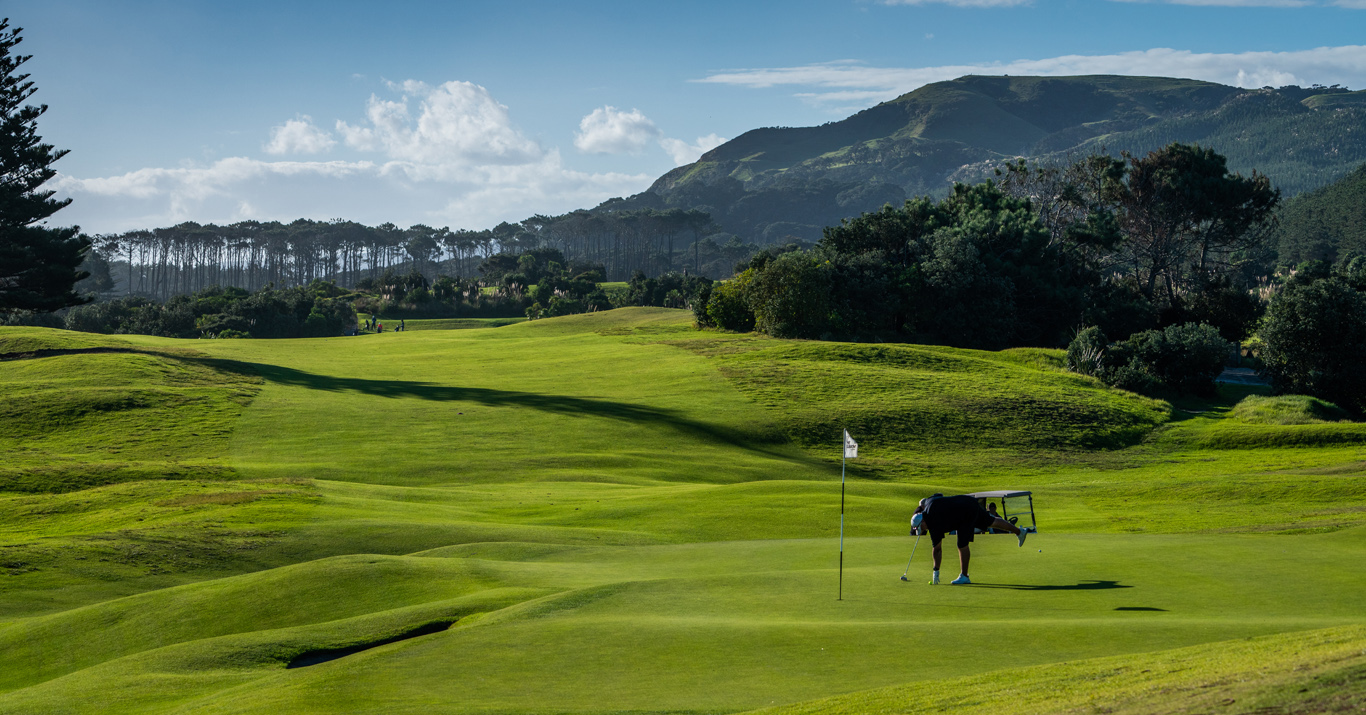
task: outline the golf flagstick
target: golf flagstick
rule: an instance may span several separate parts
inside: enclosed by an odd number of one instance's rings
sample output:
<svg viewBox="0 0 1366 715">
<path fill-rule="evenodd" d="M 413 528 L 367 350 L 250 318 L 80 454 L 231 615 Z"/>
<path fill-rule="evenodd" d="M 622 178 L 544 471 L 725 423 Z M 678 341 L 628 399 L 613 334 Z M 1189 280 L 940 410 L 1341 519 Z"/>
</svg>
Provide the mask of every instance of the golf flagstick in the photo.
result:
<svg viewBox="0 0 1366 715">
<path fill-rule="evenodd" d="M 857 443 L 853 441 L 848 432 L 844 429 L 843 434 L 844 443 L 842 457 L 841 482 L 841 503 L 839 549 L 839 588 L 837 600 L 842 600 L 842 576 L 844 551 L 843 547 L 844 541 L 845 486 L 846 459 L 857 457 Z"/>
</svg>

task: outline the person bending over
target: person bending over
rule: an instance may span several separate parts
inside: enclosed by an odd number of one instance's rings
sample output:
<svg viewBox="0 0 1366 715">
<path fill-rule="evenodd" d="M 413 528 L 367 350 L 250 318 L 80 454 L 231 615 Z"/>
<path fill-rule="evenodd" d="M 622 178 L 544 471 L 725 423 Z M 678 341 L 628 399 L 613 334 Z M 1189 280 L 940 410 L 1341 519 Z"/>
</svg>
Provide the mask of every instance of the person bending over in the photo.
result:
<svg viewBox="0 0 1366 715">
<path fill-rule="evenodd" d="M 969 584 L 970 543 L 974 540 L 974 528 L 987 529 L 994 528 L 1015 534 L 1021 548 L 1026 538 L 1026 532 L 982 507 L 975 497 L 968 495 L 958 495 L 949 497 L 937 496 L 921 500 L 912 521 L 914 526 L 928 531 L 931 537 L 934 569 L 931 584 L 938 584 L 942 555 L 942 541 L 947 532 L 956 531 L 961 571 L 959 576 L 950 583 L 957 585 Z"/>
</svg>

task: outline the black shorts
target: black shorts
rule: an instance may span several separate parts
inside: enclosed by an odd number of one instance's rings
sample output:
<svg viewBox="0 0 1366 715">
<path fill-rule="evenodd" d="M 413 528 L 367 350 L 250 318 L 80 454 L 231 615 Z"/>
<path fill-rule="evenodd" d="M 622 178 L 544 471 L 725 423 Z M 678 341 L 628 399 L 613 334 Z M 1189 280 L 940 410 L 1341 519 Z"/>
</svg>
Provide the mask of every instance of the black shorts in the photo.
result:
<svg viewBox="0 0 1366 715">
<path fill-rule="evenodd" d="M 973 497 L 966 495 L 936 498 L 925 513 L 924 525 L 930 533 L 933 545 L 938 545 L 948 531 L 956 531 L 958 548 L 963 548 L 973 541 L 975 528 L 986 530 L 991 527 L 996 518 Z"/>
</svg>

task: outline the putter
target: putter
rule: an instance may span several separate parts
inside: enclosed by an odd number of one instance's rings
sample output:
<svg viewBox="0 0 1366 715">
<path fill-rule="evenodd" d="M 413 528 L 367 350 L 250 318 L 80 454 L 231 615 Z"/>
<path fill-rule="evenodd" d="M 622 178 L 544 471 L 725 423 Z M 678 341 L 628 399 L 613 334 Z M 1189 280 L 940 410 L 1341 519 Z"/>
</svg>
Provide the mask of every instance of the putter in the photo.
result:
<svg viewBox="0 0 1366 715">
<path fill-rule="evenodd" d="M 907 565 L 905 570 L 900 578 L 901 581 L 909 581 L 907 575 L 909 571 L 909 567 L 914 557 L 915 552 L 918 547 L 918 543 L 921 535 L 917 534 L 916 542 L 913 548 L 911 556 L 908 560 Z"/>
</svg>

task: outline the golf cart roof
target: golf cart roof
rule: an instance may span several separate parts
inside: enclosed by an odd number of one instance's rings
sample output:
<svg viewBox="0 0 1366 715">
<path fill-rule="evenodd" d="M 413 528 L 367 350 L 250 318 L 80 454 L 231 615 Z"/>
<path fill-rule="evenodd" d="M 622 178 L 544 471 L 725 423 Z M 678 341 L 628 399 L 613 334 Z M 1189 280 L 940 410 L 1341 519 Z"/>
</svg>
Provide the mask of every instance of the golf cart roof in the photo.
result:
<svg viewBox="0 0 1366 715">
<path fill-rule="evenodd" d="M 997 490 L 995 491 L 986 491 L 971 493 L 968 495 L 977 498 L 1003 498 L 1032 495 L 1032 492 L 1019 490 Z"/>
</svg>

